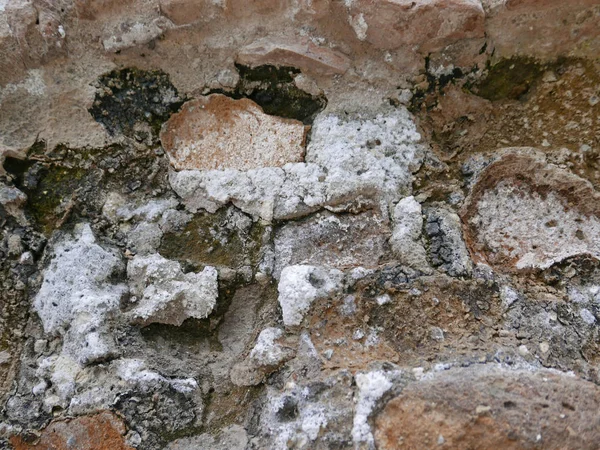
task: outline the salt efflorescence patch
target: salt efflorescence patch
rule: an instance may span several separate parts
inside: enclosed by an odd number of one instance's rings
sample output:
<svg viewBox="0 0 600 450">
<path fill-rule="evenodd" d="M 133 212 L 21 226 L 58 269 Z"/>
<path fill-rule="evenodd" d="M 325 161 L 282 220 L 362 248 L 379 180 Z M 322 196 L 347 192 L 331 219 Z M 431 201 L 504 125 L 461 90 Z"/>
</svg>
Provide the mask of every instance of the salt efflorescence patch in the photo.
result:
<svg viewBox="0 0 600 450">
<path fill-rule="evenodd" d="M 327 269 L 319 267 L 306 265 L 296 265 L 287 267 L 282 270 L 278 287 L 279 295 L 278 299 L 282 308 L 284 325 L 289 326 L 300 325 L 306 313 L 309 309 L 311 305 L 316 299 L 323 298 L 341 288 L 344 277 L 344 273 L 336 269 Z"/>
<path fill-rule="evenodd" d="M 256 343 L 249 356 L 251 359 L 262 365 L 274 365 L 279 363 L 285 356 L 281 345 L 276 343 L 275 341 L 283 336 L 283 332 L 280 328 L 270 327 L 262 331 L 257 339 Z"/>
<path fill-rule="evenodd" d="M 576 209 L 568 207 L 565 201 L 552 191 L 543 197 L 537 193 L 502 182 L 492 191 L 486 192 L 477 204 L 478 214 L 472 221 L 479 229 L 479 238 L 495 253 L 509 260 L 514 260 L 516 269 L 533 268 L 546 268 L 571 256 L 588 253 L 600 257 L 600 220 L 594 215 L 587 216 Z"/>
<path fill-rule="evenodd" d="M 187 208 L 192 212 L 203 209 L 213 212 L 227 203 L 232 203 L 243 211 L 255 217 L 268 221 L 300 217 L 322 208 L 339 211 L 368 206 L 375 206 L 385 211 L 403 195 L 410 193 L 413 173 L 421 164 L 424 149 L 420 142 L 421 138 L 407 110 L 399 108 L 372 118 L 341 119 L 333 114 L 316 119 L 304 163 L 289 163 L 280 168 L 266 167 L 244 171 L 229 169 L 200 171 L 196 170 L 184 170 L 170 173 L 170 182 L 173 189 L 182 199 Z"/>
<path fill-rule="evenodd" d="M 390 379 L 390 374 L 380 370 L 376 370 L 368 373 L 360 373 L 355 376 L 356 383 L 359 390 L 357 400 L 352 431 L 352 437 L 355 443 L 367 443 L 371 448 L 374 444 L 374 438 L 368 423 L 368 419 L 376 403 L 393 385 Z"/>
<path fill-rule="evenodd" d="M 179 326 L 188 318 L 202 319 L 208 316 L 215 306 L 218 295 L 217 269 L 208 265 L 201 273 L 183 273 L 181 266 L 178 262 L 168 260 L 158 254 L 153 254 L 146 256 L 136 256 L 128 263 L 127 272 L 130 282 L 131 293 L 137 297 L 138 304 L 131 313 L 132 320 L 143 325 L 147 325 L 151 323 L 161 323 Z"/>
<path fill-rule="evenodd" d="M 107 317 L 118 309 L 122 297 L 127 291 L 127 286 L 123 284 L 113 284 L 110 280 L 112 275 L 124 269 L 121 259 L 116 253 L 105 249 L 98 244 L 89 225 L 85 224 L 77 231 L 74 239 L 66 238 L 60 241 L 54 248 L 54 257 L 45 271 L 42 285 L 32 304 L 41 319 L 45 333 L 62 335 L 63 339 L 63 353 L 84 365 L 107 358 L 114 352 L 114 345 L 106 323 Z"/>
</svg>

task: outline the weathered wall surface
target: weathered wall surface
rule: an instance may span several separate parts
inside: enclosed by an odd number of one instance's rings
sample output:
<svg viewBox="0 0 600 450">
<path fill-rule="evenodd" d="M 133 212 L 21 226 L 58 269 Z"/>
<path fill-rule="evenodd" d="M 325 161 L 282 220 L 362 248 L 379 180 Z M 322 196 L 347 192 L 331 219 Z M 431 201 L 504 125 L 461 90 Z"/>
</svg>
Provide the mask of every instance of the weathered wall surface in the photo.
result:
<svg viewBox="0 0 600 450">
<path fill-rule="evenodd" d="M 101 0 L 0 0 L 0 448 L 27 449 L 491 449 L 597 449 L 600 438 L 600 4 L 592 0 Z"/>
</svg>

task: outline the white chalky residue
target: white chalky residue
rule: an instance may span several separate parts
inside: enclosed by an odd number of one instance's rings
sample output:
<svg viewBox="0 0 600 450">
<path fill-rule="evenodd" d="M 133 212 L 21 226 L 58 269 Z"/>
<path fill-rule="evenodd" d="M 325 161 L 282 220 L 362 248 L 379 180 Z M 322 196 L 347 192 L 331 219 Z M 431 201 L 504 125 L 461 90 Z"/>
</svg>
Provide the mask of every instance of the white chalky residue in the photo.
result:
<svg viewBox="0 0 600 450">
<path fill-rule="evenodd" d="M 213 212 L 227 203 L 232 203 L 246 213 L 269 222 L 275 220 L 288 219 L 304 216 L 325 207 L 337 211 L 346 210 L 357 203 L 370 203 L 386 211 L 391 204 L 397 202 L 403 192 L 409 193 L 412 185 L 412 172 L 419 168 L 423 153 L 421 138 L 408 112 L 404 109 L 397 110 L 368 119 L 343 120 L 331 114 L 317 119 L 312 127 L 311 141 L 307 148 L 306 163 L 289 163 L 282 167 L 266 167 L 244 171 L 228 169 L 218 170 L 184 170 L 170 173 L 169 180 L 172 188 L 182 199 L 187 208 L 193 212 L 202 209 Z"/>
<path fill-rule="evenodd" d="M 41 320 L 46 333 L 63 335 L 63 352 L 84 365 L 108 356 L 112 352 L 113 343 L 105 323 L 106 317 L 112 312 L 118 310 L 121 297 L 127 292 L 127 287 L 121 284 L 113 285 L 109 281 L 114 272 L 120 268 L 121 260 L 116 254 L 104 249 L 97 244 L 90 226 L 86 224 L 80 228 L 79 235 L 72 239 L 66 239 L 55 246 L 55 256 L 44 273 L 44 280 L 40 289 L 34 300 L 33 305 Z"/>
<path fill-rule="evenodd" d="M 316 119 L 312 130 L 311 141 L 307 148 L 306 161 L 314 163 L 327 169 L 327 200 L 339 202 L 349 196 L 364 194 L 366 196 L 374 192 L 378 193 L 381 199 L 386 202 L 397 201 L 399 191 L 409 191 L 412 178 L 411 174 L 418 166 L 421 137 L 408 113 L 405 109 L 398 109 L 388 114 L 379 114 L 375 118 L 346 120 L 330 114 Z"/>
<path fill-rule="evenodd" d="M 121 206 L 116 209 L 116 218 L 126 221 L 134 219 L 143 220 L 153 222 L 161 218 L 166 211 L 177 207 L 178 203 L 176 199 L 170 198 L 165 199 L 152 199 L 140 205 L 134 205 L 128 204 Z"/>
<path fill-rule="evenodd" d="M 391 302 L 391 297 L 388 295 L 390 294 L 383 294 L 383 295 L 376 297 L 376 301 L 379 306 L 383 306 L 384 305 Z"/>
<path fill-rule="evenodd" d="M 355 16 L 349 16 L 348 19 L 349 22 L 355 32 L 357 37 L 360 41 L 364 41 L 367 37 L 368 25 L 364 18 L 364 14 L 360 13 Z"/>
<path fill-rule="evenodd" d="M 148 394 L 156 391 L 167 386 L 186 396 L 193 395 L 199 386 L 194 378 L 182 378 L 166 377 L 148 367 L 145 361 L 140 359 L 125 358 L 115 360 L 103 366 L 101 372 L 91 367 L 79 372 L 77 383 L 77 390 L 71 398 L 68 407 L 69 414 L 74 415 L 90 414 L 99 410 L 112 408 L 115 397 L 114 387 L 119 386 L 123 389 Z M 82 379 L 87 380 L 84 384 Z"/>
<path fill-rule="evenodd" d="M 585 308 L 580 310 L 580 316 L 584 322 L 588 324 L 588 325 L 592 325 L 596 323 L 596 318 L 593 313 L 591 313 L 587 308 L 586 310 Z"/>
<path fill-rule="evenodd" d="M 275 341 L 283 336 L 283 332 L 280 328 L 270 327 L 261 331 L 254 347 L 250 353 L 250 358 L 261 365 L 267 366 L 279 364 L 286 355 L 281 346 L 275 342 Z"/>
<path fill-rule="evenodd" d="M 130 283 L 131 293 L 139 298 L 135 308 L 131 313 L 133 320 L 144 324 L 155 323 L 165 323 L 179 326 L 188 318 L 202 319 L 208 316 L 215 306 L 218 295 L 218 275 L 216 269 L 210 266 L 205 267 L 202 272 L 184 274 L 178 262 L 168 260 L 158 254 L 154 254 L 147 256 L 136 256 L 128 263 L 127 272 Z"/>
<path fill-rule="evenodd" d="M 324 408 L 319 405 L 308 405 L 303 411 L 301 428 L 307 435 L 310 440 L 313 441 L 317 438 L 321 429 L 327 426 L 328 421 L 327 420 Z"/>
<path fill-rule="evenodd" d="M 115 362 L 116 368 L 115 372 L 118 377 L 124 381 L 137 386 L 146 391 L 150 390 L 158 384 L 164 384 L 172 386 L 175 390 L 181 393 L 189 393 L 197 389 L 198 385 L 196 381 L 192 378 L 167 378 L 154 371 L 147 369 L 144 361 L 136 359 L 122 359 Z"/>
<path fill-rule="evenodd" d="M 567 208 L 561 198 L 551 191 L 543 198 L 537 194 L 501 181 L 494 190 L 487 190 L 477 205 L 478 214 L 470 220 L 478 229 L 479 238 L 488 248 L 506 257 L 517 259 L 516 267 L 520 269 L 532 267 L 544 269 L 569 257 L 581 254 L 591 254 L 600 258 L 600 220 L 594 216 L 586 216 L 573 209 Z"/>
<path fill-rule="evenodd" d="M 425 271 L 429 269 L 426 252 L 421 240 L 423 225 L 422 209 L 420 204 L 415 200 L 413 196 L 409 196 L 398 202 L 393 211 L 394 226 L 392 235 L 389 242 L 395 255 L 401 263 L 409 266 L 415 269 Z"/>
<path fill-rule="evenodd" d="M 51 397 L 54 404 L 49 406 L 60 405 L 64 407 L 68 404 L 68 401 L 75 391 L 76 387 L 76 381 L 77 375 L 81 372 L 82 368 L 80 364 L 75 360 L 67 355 L 53 355 L 41 360 L 36 371 L 36 376 L 41 380 L 49 380 L 52 384 L 52 392 Z"/>
<path fill-rule="evenodd" d="M 318 438 L 322 430 L 326 428 L 329 423 L 337 421 L 346 411 L 335 407 L 330 397 L 326 395 L 320 398 L 311 395 L 310 390 L 307 386 L 299 386 L 292 382 L 288 382 L 283 392 L 270 388 L 267 392 L 267 400 L 264 411 L 261 417 L 261 425 L 263 430 L 273 437 L 273 445 L 268 448 L 279 449 L 289 448 L 290 439 L 294 442 L 297 448 L 314 448 L 309 444 Z M 285 406 L 286 402 L 293 402 L 297 412 L 294 418 L 282 419 L 280 413 Z"/>
<path fill-rule="evenodd" d="M 570 301 L 574 303 L 587 303 L 589 300 L 588 296 L 578 289 L 572 286 L 570 286 L 567 290 L 568 296 Z"/>
<path fill-rule="evenodd" d="M 368 423 L 368 419 L 376 403 L 393 385 L 384 371 L 373 371 L 366 373 L 358 373 L 355 378 L 357 386 L 359 390 L 357 400 L 352 431 L 352 437 L 355 443 L 366 443 L 369 445 L 374 445 L 374 439 L 370 427 Z"/>
<path fill-rule="evenodd" d="M 510 307 L 511 305 L 519 299 L 519 293 L 509 286 L 502 286 L 500 292 L 500 296 L 503 306 L 506 308 Z"/>
<path fill-rule="evenodd" d="M 343 277 L 343 272 L 335 269 L 330 270 L 318 267 L 306 265 L 295 265 L 293 266 L 288 266 L 282 270 L 278 287 L 279 294 L 278 299 L 282 309 L 284 325 L 289 326 L 300 325 L 305 315 L 308 311 L 312 303 L 317 299 L 326 297 L 337 290 L 341 288 Z"/>
</svg>

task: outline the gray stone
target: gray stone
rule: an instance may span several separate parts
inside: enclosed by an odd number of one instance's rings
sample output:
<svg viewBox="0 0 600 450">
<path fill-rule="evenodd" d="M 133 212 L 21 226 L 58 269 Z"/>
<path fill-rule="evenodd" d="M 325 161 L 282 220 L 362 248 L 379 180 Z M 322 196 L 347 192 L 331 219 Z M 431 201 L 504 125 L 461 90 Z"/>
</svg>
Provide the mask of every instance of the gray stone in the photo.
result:
<svg viewBox="0 0 600 450">
<path fill-rule="evenodd" d="M 179 326 L 188 318 L 202 319 L 208 316 L 215 306 L 218 293 L 217 270 L 213 267 L 207 266 L 201 273 L 183 273 L 181 267 L 178 262 L 168 260 L 157 254 L 146 256 L 137 256 L 130 261 L 127 268 L 127 272 L 130 283 L 131 292 L 137 299 L 135 307 L 130 314 L 131 320 L 144 326 L 153 323 L 159 323 L 170 324 Z"/>
<path fill-rule="evenodd" d="M 158 224 L 146 222 L 141 222 L 134 227 L 127 235 L 128 245 L 133 252 L 140 255 L 145 255 L 153 253 L 157 250 L 160 245 L 163 233 Z"/>
<path fill-rule="evenodd" d="M 376 268 L 384 258 L 389 248 L 387 241 L 390 233 L 389 224 L 382 218 L 373 212 L 367 212 L 355 215 L 337 215 L 329 213 L 321 213 L 303 221 L 291 222 L 276 231 L 274 240 L 275 262 L 274 275 L 277 279 L 283 268 L 289 265 L 304 264 L 320 265 L 342 269 L 347 269 L 357 267 Z"/>
<path fill-rule="evenodd" d="M 394 222 L 394 226 L 390 242 L 394 254 L 400 263 L 421 271 L 426 272 L 431 271 L 428 263 L 425 249 L 422 243 L 422 235 L 423 221 L 421 205 L 411 196 L 403 199 L 395 206 L 393 216 Z"/>
<path fill-rule="evenodd" d="M 439 268 L 452 276 L 467 276 L 471 274 L 472 270 L 472 263 L 467 249 L 463 239 L 461 222 L 459 216 L 449 208 L 444 206 L 433 206 L 425 209 L 426 219 L 425 230 L 430 241 L 429 250 L 429 256 L 433 265 Z"/>
<path fill-rule="evenodd" d="M 34 300 L 33 305 L 42 322 L 45 332 L 51 335 L 60 335 L 64 338 L 63 352 L 82 364 L 88 364 L 105 358 L 115 352 L 114 345 L 106 324 L 108 316 L 118 310 L 122 296 L 128 291 L 124 284 L 114 284 L 110 281 L 112 276 L 124 270 L 121 259 L 114 251 L 106 250 L 98 244 L 88 224 L 79 227 L 74 239 L 66 236 L 52 248 L 54 256 L 44 273 L 44 279 L 41 287 Z"/>
</svg>

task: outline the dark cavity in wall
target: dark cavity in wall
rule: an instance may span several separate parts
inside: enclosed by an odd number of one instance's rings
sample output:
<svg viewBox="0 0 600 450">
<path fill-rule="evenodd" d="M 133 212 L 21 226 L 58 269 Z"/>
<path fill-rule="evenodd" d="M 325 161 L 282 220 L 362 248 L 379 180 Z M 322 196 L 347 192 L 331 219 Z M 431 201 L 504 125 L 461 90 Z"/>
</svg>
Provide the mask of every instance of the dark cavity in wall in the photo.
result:
<svg viewBox="0 0 600 450">
<path fill-rule="evenodd" d="M 120 133 L 138 139 L 146 138 L 137 134 L 143 133 L 143 127 L 136 127 L 136 124 L 148 124 L 155 137 L 159 133 L 161 125 L 169 118 L 172 113 L 176 112 L 184 101 L 170 80 L 168 75 L 161 71 L 146 71 L 134 68 L 119 69 L 101 76 L 98 81 L 98 87 L 93 105 L 89 111 L 96 121 L 100 123 L 113 135 Z"/>
<path fill-rule="evenodd" d="M 442 75 L 437 77 L 432 74 L 430 68 L 430 58 L 428 55 L 425 59 L 425 74 L 427 81 L 426 88 L 422 89 L 420 88 L 416 89 L 408 107 L 409 110 L 414 113 L 418 112 L 427 102 L 428 97 L 439 94 L 446 86 L 461 80 L 468 74 L 463 72 L 460 68 L 454 68 L 451 73 Z M 390 103 L 394 106 L 398 106 L 397 100 Z"/>
<path fill-rule="evenodd" d="M 512 100 L 520 100 L 542 79 L 544 72 L 550 69 L 559 69 L 564 62 L 558 59 L 555 63 L 544 64 L 532 58 L 520 57 L 515 57 L 507 59 L 503 59 L 493 64 L 489 64 L 487 68 L 487 75 L 480 81 L 469 87 L 473 93 L 491 101 L 495 101 L 507 99 Z"/>
<path fill-rule="evenodd" d="M 292 67 L 278 67 L 267 65 L 259 66 L 253 68 L 236 64 L 240 77 L 238 84 L 233 91 L 214 91 L 231 97 L 235 99 L 248 98 L 252 100 L 262 107 L 264 112 L 271 115 L 298 120 L 307 125 L 312 124 L 316 115 L 326 107 L 328 101 L 324 95 L 312 95 L 298 88 L 294 81 L 294 77 L 300 74 L 300 70 Z"/>
</svg>

